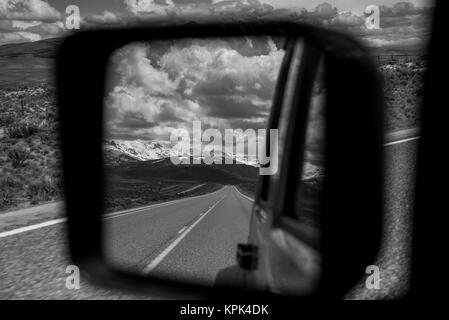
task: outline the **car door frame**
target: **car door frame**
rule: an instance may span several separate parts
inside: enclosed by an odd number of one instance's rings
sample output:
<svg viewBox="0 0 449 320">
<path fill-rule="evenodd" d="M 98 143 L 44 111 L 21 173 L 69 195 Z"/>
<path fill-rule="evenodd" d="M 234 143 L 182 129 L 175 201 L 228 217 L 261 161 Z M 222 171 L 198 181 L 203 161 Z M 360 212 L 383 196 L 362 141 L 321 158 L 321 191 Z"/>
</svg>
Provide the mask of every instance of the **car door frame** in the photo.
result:
<svg viewBox="0 0 449 320">
<path fill-rule="evenodd" d="M 307 122 L 308 108 L 312 92 L 312 83 L 306 80 L 311 79 L 318 69 L 321 56 L 319 50 L 312 45 L 305 43 L 303 39 L 292 38 L 285 61 L 286 67 L 281 68 L 281 76 L 286 77 L 280 79 L 277 94 L 273 100 L 273 107 L 268 126 L 266 150 L 270 150 L 269 139 L 269 129 L 278 129 L 284 107 L 288 109 L 290 121 L 286 123 L 286 133 L 283 150 L 278 163 L 279 177 L 275 186 L 270 185 L 273 183 L 269 175 L 262 176 L 252 213 L 249 242 L 258 247 L 258 267 L 252 275 L 252 284 L 259 289 L 277 291 L 281 289 L 276 279 L 289 276 L 276 274 L 273 270 L 278 261 L 274 261 L 272 252 L 277 250 L 270 235 L 273 229 L 285 229 L 293 231 L 296 237 L 305 239 L 308 245 L 312 244 L 309 234 L 302 232 L 297 228 L 291 228 L 292 222 L 285 219 L 284 213 L 287 195 L 286 189 L 292 184 L 289 172 L 295 160 L 302 159 L 304 152 L 305 129 Z M 292 146 L 295 141 L 298 148 L 294 150 Z M 275 190 L 270 191 L 273 186 Z M 318 243 L 314 241 L 314 246 Z"/>
</svg>

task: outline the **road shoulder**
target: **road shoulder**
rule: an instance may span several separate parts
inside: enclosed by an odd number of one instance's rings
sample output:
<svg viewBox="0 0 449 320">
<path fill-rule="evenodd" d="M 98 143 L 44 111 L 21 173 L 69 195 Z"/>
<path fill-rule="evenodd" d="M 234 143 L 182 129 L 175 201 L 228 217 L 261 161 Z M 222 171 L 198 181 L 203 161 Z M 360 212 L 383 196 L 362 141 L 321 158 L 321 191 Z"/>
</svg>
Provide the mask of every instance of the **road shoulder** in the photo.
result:
<svg viewBox="0 0 449 320">
<path fill-rule="evenodd" d="M 63 217 L 64 211 L 63 201 L 57 201 L 53 202 L 18 210 L 6 212 L 0 214 L 0 232 L 8 231 L 14 229 L 34 224 L 40 223 L 46 221 Z"/>
</svg>

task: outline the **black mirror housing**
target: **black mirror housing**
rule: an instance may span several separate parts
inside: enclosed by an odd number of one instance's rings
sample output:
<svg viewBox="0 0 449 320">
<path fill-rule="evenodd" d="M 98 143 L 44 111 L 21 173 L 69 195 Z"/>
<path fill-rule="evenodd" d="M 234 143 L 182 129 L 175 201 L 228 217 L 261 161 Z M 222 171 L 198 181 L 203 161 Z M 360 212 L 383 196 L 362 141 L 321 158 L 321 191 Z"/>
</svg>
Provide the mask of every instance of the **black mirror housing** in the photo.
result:
<svg viewBox="0 0 449 320">
<path fill-rule="evenodd" d="M 126 273 L 112 268 L 106 264 L 102 247 L 103 181 L 104 172 L 102 155 L 103 119 L 103 103 L 105 88 L 105 77 L 108 59 L 114 50 L 130 42 L 141 40 L 259 35 L 285 36 L 294 39 L 300 36 L 323 53 L 326 65 L 326 85 L 328 89 L 326 109 L 326 170 L 325 191 L 323 197 L 323 273 L 316 297 L 341 298 L 365 273 L 365 268 L 373 262 L 380 244 L 382 211 L 382 87 L 374 66 L 367 51 L 355 40 L 337 32 L 301 24 L 282 22 L 271 23 L 217 24 L 210 23 L 87 31 L 78 33 L 66 39 L 59 50 L 57 67 L 58 97 L 60 108 L 64 179 L 68 222 L 68 234 L 71 257 L 86 277 L 102 284 L 147 292 L 161 292 L 174 297 L 205 297 L 236 296 L 247 297 L 246 291 L 233 288 L 210 288 L 191 283 L 183 283 Z M 268 292 L 251 292 L 251 298 L 274 297 Z M 78 152 L 82 146 L 84 153 Z"/>
</svg>

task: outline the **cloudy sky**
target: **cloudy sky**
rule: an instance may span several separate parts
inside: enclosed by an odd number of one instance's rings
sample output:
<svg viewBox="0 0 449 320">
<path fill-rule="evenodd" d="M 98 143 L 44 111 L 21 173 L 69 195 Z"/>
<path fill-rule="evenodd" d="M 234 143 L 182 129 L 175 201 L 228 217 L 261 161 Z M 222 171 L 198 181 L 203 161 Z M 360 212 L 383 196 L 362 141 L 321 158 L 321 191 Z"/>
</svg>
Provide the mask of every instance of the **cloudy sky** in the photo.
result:
<svg viewBox="0 0 449 320">
<path fill-rule="evenodd" d="M 279 39 L 263 38 L 243 38 L 224 41 L 194 40 L 172 43 L 135 43 L 122 48 L 112 57 L 109 87 L 105 102 L 107 106 L 106 128 L 111 138 L 128 139 L 167 139 L 171 129 L 191 125 L 191 120 L 202 120 L 205 127 L 225 128 L 264 128 L 279 68 L 283 55 Z M 166 21 L 179 21 L 214 17 L 216 21 L 229 19 L 252 20 L 289 19 L 348 31 L 361 39 L 369 46 L 377 48 L 395 48 L 417 50 L 425 47 L 429 34 L 432 1 L 416 0 L 401 2 L 381 0 L 274 0 L 54 0 L 0 0 L 0 44 L 26 42 L 62 36 L 68 33 L 65 26 L 67 5 L 78 5 L 81 15 L 81 28 L 89 28 L 136 24 L 151 19 L 162 19 Z M 380 30 L 368 30 L 365 25 L 364 9 L 369 5 L 380 6 Z"/>
<path fill-rule="evenodd" d="M 184 15 L 204 16 L 221 18 L 256 19 L 284 18 L 324 25 L 347 30 L 361 37 L 367 44 L 375 47 L 392 46 L 400 46 L 417 47 L 425 45 L 428 36 L 429 24 L 429 8 L 433 2 L 429 0 L 410 0 L 406 3 L 388 0 L 324 0 L 47 0 L 0 0 L 0 44 L 30 41 L 62 36 L 68 32 L 65 27 L 66 9 L 67 5 L 77 5 L 81 13 L 81 28 L 137 23 L 143 20 L 159 17 L 166 19 L 179 19 Z M 369 5 L 380 5 L 380 30 L 367 30 L 364 24 L 364 10 Z"/>
<path fill-rule="evenodd" d="M 139 139 L 169 141 L 171 131 L 182 128 L 192 133 L 192 121 L 202 121 L 202 130 L 209 128 L 219 129 L 223 133 L 225 128 L 256 129 L 265 129 L 275 85 L 284 53 L 283 48 L 283 39 L 267 37 L 240 37 L 225 39 L 189 39 L 169 41 L 131 43 L 115 52 L 111 59 L 109 71 L 109 94 L 105 97 L 106 111 L 106 128 L 107 138 L 131 140 Z"/>
</svg>

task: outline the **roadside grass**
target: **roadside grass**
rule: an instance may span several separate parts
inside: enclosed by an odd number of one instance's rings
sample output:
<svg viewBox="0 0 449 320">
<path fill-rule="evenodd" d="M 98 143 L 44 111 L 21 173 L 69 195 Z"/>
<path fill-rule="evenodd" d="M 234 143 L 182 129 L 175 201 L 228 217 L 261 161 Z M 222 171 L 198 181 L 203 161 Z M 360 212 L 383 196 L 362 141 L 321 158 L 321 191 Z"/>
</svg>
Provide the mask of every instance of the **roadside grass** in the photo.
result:
<svg viewBox="0 0 449 320">
<path fill-rule="evenodd" d="M 33 86 L 26 86 L 15 88 L 0 89 L 0 212 L 15 208 L 27 206 L 49 201 L 60 199 L 62 194 L 60 163 L 61 159 L 58 146 L 57 135 L 57 114 L 53 87 L 45 84 Z"/>
<path fill-rule="evenodd" d="M 412 62 L 384 63 L 379 66 L 379 69 L 384 81 L 385 111 L 385 131 L 390 132 L 403 129 L 411 128 L 419 126 L 421 116 L 420 107 L 423 96 L 423 79 L 427 64 L 426 61 L 414 61 Z"/>
<path fill-rule="evenodd" d="M 106 182 L 104 205 L 106 212 L 114 212 L 129 209 L 161 202 L 200 195 L 215 191 L 221 188 L 221 184 L 206 183 L 200 182 L 176 181 L 156 179 L 136 180 L 128 180 L 112 177 Z"/>
<path fill-rule="evenodd" d="M 245 183 L 241 183 L 236 186 L 241 193 L 253 199 L 255 198 L 257 185 L 257 181 L 253 183 L 251 182 Z"/>
</svg>

